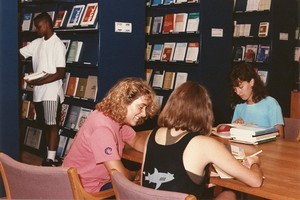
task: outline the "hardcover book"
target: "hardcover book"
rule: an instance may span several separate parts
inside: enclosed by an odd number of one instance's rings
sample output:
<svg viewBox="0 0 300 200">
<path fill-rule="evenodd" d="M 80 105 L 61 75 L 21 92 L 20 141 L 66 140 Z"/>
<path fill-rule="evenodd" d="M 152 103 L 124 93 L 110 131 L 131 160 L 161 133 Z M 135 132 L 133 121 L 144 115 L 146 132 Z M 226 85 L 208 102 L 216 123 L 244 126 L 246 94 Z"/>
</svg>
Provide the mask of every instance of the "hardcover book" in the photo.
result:
<svg viewBox="0 0 300 200">
<path fill-rule="evenodd" d="M 164 77 L 165 71 L 163 70 L 156 70 L 153 72 L 154 74 L 153 76 L 152 87 L 157 88 L 162 88 L 163 84 Z"/>
<path fill-rule="evenodd" d="M 270 46 L 268 45 L 259 45 L 256 59 L 256 62 L 268 62 L 270 51 Z"/>
<path fill-rule="evenodd" d="M 95 23 L 97 18 L 98 12 L 98 3 L 88 3 L 84 12 L 80 25 L 83 26 L 93 26 L 97 23 Z"/>
<path fill-rule="evenodd" d="M 258 45 L 246 45 L 244 57 L 244 60 L 247 62 L 254 62 L 256 58 L 258 47 Z"/>
<path fill-rule="evenodd" d="M 187 47 L 187 43 L 185 42 L 178 42 L 177 44 L 176 42 L 176 46 L 175 48 L 173 57 L 172 61 L 184 61 L 186 53 Z"/>
<path fill-rule="evenodd" d="M 200 18 L 200 14 L 199 12 L 195 12 L 193 13 L 189 13 L 188 16 L 187 23 L 186 32 L 197 32 L 199 28 Z"/>
<path fill-rule="evenodd" d="M 83 125 L 88 116 L 92 111 L 92 109 L 85 108 L 81 107 L 78 118 L 75 128 L 75 130 L 79 130 L 82 125 Z"/>
<path fill-rule="evenodd" d="M 56 17 L 53 28 L 59 28 L 63 26 L 66 18 L 67 12 L 67 10 L 59 10 Z"/>
<path fill-rule="evenodd" d="M 70 47 L 67 58 L 67 63 L 68 63 L 78 62 L 79 60 L 79 56 L 80 58 L 81 51 L 83 44 L 83 42 L 81 41 L 72 41 L 70 45 Z"/>
<path fill-rule="evenodd" d="M 246 11 L 257 11 L 258 10 L 259 2 L 261 0 L 248 0 L 247 2 Z"/>
<path fill-rule="evenodd" d="M 66 72 L 65 74 L 65 78 L 63 79 L 63 83 L 62 87 L 63 87 L 64 94 L 66 94 L 67 89 L 69 81 L 70 75 L 71 75 L 70 72 Z"/>
<path fill-rule="evenodd" d="M 59 123 L 60 126 L 64 126 L 65 121 L 68 113 L 69 105 L 70 104 L 63 103 L 61 106 L 61 117 Z"/>
<path fill-rule="evenodd" d="M 186 27 L 188 15 L 187 13 L 177 13 L 175 16 L 175 20 L 174 31 L 175 33 L 184 32 L 186 31 Z"/>
<path fill-rule="evenodd" d="M 82 107 L 78 106 L 72 105 L 70 109 L 70 113 L 69 111 L 66 121 L 65 129 L 66 127 L 66 129 L 70 129 L 74 130 L 78 119 L 81 108 Z"/>
<path fill-rule="evenodd" d="M 271 1 L 273 0 L 261 0 L 259 1 L 258 10 L 261 11 L 266 10 L 270 10 L 271 6 Z"/>
<path fill-rule="evenodd" d="M 37 72 L 29 74 L 25 76 L 24 75 L 24 80 L 29 81 L 37 80 L 41 80 L 47 77 L 48 76 L 50 75 L 46 72 L 44 71 L 40 71 L 42 72 Z"/>
<path fill-rule="evenodd" d="M 259 27 L 258 36 L 261 37 L 266 37 L 268 36 L 269 26 L 269 22 L 260 22 Z"/>
<path fill-rule="evenodd" d="M 177 73 L 173 72 L 167 71 L 169 72 L 165 72 L 165 74 L 163 84 L 162 89 L 167 90 L 173 89 L 175 77 L 175 74 Z"/>
<path fill-rule="evenodd" d="M 169 61 L 173 59 L 173 55 L 176 43 L 174 42 L 168 42 L 164 43 L 164 44 L 161 57 L 161 61 Z"/>
<path fill-rule="evenodd" d="M 85 10 L 85 5 L 74 5 L 73 7 L 70 15 L 69 18 L 67 25 L 67 27 L 69 27 L 78 26 L 80 22 L 81 18 L 83 14 L 84 8 Z"/>
<path fill-rule="evenodd" d="M 199 47 L 199 42 L 190 42 L 192 43 L 188 43 L 187 53 L 186 56 L 185 61 L 188 62 L 196 62 L 198 61 Z"/>
<path fill-rule="evenodd" d="M 87 84 L 87 78 L 81 78 L 83 77 L 79 78 L 78 84 L 75 96 L 77 97 L 84 98 L 84 96 Z"/>
<path fill-rule="evenodd" d="M 186 82 L 188 77 L 188 73 L 186 72 L 177 72 L 176 74 L 176 78 L 174 87 L 175 89 L 182 84 Z"/>
<path fill-rule="evenodd" d="M 30 31 L 32 19 L 32 13 L 24 13 L 23 15 L 22 30 L 23 31 Z"/>
<path fill-rule="evenodd" d="M 78 84 L 79 78 L 80 77 L 71 76 L 69 79 L 68 87 L 67 88 L 66 95 L 71 97 L 75 96 Z"/>
</svg>

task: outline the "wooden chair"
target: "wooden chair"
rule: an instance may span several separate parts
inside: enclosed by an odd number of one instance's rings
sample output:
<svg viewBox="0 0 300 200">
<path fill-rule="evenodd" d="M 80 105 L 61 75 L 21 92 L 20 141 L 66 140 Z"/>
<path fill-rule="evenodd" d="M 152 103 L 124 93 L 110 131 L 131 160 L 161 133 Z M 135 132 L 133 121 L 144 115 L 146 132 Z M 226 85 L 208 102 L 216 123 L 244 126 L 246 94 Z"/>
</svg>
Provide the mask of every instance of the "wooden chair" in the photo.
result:
<svg viewBox="0 0 300 200">
<path fill-rule="evenodd" d="M 118 171 L 114 169 L 110 171 L 110 175 L 113 187 L 115 194 L 117 200 L 133 199 L 154 200 L 152 199 L 159 200 L 196 200 L 196 196 L 183 193 L 167 191 L 160 190 L 156 190 L 149 188 L 144 187 L 137 184 L 127 179 L 123 174 Z"/>
<path fill-rule="evenodd" d="M 75 168 L 51 167 L 46 167 L 31 165 L 23 163 L 17 161 L 5 154 L 0 152 L 0 171 L 5 190 L 7 200 L 8 199 L 101 199 L 110 197 L 114 195 L 113 189 L 98 193 L 94 194 L 90 194 L 84 191 L 80 181 L 79 176 Z"/>
<path fill-rule="evenodd" d="M 284 124 L 285 122 L 284 131 L 284 139 L 298 141 L 300 141 L 300 119 L 294 118 L 284 118 Z"/>
</svg>

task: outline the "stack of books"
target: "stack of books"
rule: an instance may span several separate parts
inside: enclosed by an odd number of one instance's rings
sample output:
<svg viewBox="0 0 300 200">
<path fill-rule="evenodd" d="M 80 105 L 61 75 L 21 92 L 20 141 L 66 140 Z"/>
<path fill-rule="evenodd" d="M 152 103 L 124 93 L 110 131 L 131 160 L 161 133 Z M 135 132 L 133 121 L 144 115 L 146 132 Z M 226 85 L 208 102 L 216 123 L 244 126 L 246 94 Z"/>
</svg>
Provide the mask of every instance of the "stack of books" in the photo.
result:
<svg viewBox="0 0 300 200">
<path fill-rule="evenodd" d="M 230 135 L 233 139 L 230 141 L 251 144 L 259 144 L 268 142 L 273 141 L 275 141 L 278 134 L 278 130 L 274 127 L 261 127 L 253 125 L 239 125 L 234 127 L 230 128 Z"/>
</svg>

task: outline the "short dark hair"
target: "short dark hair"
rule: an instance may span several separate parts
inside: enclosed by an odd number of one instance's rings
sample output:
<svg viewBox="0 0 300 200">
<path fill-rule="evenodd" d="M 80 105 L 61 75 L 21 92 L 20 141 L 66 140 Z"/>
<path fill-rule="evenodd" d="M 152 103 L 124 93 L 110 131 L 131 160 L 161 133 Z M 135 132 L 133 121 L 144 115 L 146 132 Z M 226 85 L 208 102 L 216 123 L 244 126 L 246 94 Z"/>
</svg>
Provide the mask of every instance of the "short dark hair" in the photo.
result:
<svg viewBox="0 0 300 200">
<path fill-rule="evenodd" d="M 34 22 L 36 23 L 43 20 L 51 25 L 52 28 L 52 19 L 50 15 L 46 12 L 42 12 L 42 13 L 38 15 L 34 18 Z"/>
<path fill-rule="evenodd" d="M 189 81 L 184 83 L 174 90 L 171 94 L 165 106 L 159 116 L 158 121 L 158 126 L 162 127 L 173 128 L 177 130 L 186 130 L 190 132 L 196 132 L 202 135 L 210 135 L 214 119 L 212 108 L 212 103 L 209 95 L 207 90 L 201 85 L 195 82 Z"/>
</svg>

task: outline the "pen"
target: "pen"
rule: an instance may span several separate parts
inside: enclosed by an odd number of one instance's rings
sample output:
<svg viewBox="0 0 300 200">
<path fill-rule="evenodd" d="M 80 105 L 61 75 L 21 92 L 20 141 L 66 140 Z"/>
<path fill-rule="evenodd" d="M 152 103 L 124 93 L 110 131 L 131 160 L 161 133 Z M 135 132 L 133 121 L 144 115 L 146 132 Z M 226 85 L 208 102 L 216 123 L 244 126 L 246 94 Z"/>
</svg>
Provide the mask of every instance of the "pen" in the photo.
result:
<svg viewBox="0 0 300 200">
<path fill-rule="evenodd" d="M 263 152 L 261 151 L 263 150 L 261 150 L 257 152 L 249 156 L 249 157 L 253 157 Z"/>
</svg>

